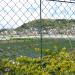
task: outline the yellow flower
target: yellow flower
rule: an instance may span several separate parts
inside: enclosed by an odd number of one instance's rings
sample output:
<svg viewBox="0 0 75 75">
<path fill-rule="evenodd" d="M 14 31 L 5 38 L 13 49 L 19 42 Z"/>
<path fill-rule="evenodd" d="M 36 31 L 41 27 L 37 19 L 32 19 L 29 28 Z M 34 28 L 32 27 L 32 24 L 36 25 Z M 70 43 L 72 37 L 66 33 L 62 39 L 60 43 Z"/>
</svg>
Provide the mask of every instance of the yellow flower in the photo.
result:
<svg viewBox="0 0 75 75">
<path fill-rule="evenodd" d="M 35 51 L 40 51 L 40 48 L 34 48 Z"/>
</svg>

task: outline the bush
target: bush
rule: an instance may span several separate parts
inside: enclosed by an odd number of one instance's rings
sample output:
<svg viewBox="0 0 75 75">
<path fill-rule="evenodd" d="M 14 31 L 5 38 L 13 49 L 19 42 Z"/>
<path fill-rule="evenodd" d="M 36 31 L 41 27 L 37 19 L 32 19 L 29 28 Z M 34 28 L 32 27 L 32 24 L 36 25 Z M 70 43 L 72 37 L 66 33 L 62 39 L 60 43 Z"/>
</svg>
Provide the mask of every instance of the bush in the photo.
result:
<svg viewBox="0 0 75 75">
<path fill-rule="evenodd" d="M 50 51 L 50 55 L 48 52 L 50 50 L 46 50 L 46 54 L 47 52 L 48 54 L 49 55 L 43 56 L 42 61 L 41 58 L 37 57 L 39 58 L 33 58 L 25 56 L 21 56 L 14 59 L 15 60 L 5 59 L 1 59 L 0 64 L 0 74 L 5 75 L 75 75 L 75 57 L 74 58 L 73 55 L 75 56 L 74 53 L 74 51 L 72 52 L 67 52 L 65 48 L 62 49 L 58 52 L 53 52 L 51 53 Z"/>
</svg>

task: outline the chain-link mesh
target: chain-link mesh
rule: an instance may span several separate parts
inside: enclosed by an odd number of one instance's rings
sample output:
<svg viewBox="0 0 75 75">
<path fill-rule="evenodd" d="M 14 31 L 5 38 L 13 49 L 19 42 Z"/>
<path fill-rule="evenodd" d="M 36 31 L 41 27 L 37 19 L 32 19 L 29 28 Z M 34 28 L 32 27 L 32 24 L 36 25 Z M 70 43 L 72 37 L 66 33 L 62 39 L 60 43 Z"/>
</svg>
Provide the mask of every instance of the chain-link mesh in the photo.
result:
<svg viewBox="0 0 75 75">
<path fill-rule="evenodd" d="M 0 75 L 75 75 L 75 60 L 74 56 L 75 50 L 74 52 L 75 46 L 75 1 L 73 0 L 34 0 L 0 0 Z"/>
<path fill-rule="evenodd" d="M 48 39 L 47 44 L 51 44 L 49 46 L 50 49 L 50 46 L 53 46 L 53 50 L 54 49 L 58 48 L 57 49 L 64 47 L 68 48 L 69 49 L 73 49 L 75 47 L 74 44 L 74 36 L 75 32 L 74 27 L 75 29 L 74 21 L 74 17 L 75 19 L 74 15 L 75 17 L 74 12 L 75 12 L 74 7 L 74 3 L 69 3 L 71 2 L 67 3 L 63 1 L 63 2 L 58 1 L 60 2 L 54 1 L 56 2 L 52 1 L 44 1 L 46 0 L 42 1 L 42 18 L 44 19 L 43 22 L 43 33 L 44 37 L 47 37 Z M 50 43 L 48 43 L 48 42 L 50 39 Z M 46 45 L 46 41 L 45 44 Z"/>
<path fill-rule="evenodd" d="M 37 54 L 37 52 L 35 50 L 40 48 L 38 47 L 40 42 L 39 40 L 40 39 L 35 39 L 37 35 L 37 37 L 40 38 L 38 35 L 40 34 L 38 34 L 38 30 L 39 28 L 37 24 L 36 26 L 36 22 L 38 22 L 40 25 L 40 20 L 39 22 L 36 20 L 40 18 L 40 1 L 38 0 L 37 1 L 33 0 L 32 1 L 30 0 L 6 0 L 8 1 L 4 0 L 0 0 L 0 42 L 1 40 L 0 45 L 1 54 L 0 56 L 3 57 L 12 57 L 14 58 L 16 56 L 25 55 L 35 57 L 40 56 L 40 53 Z"/>
<path fill-rule="evenodd" d="M 24 55 L 30 56 L 33 57 L 39 57 L 40 55 L 40 49 L 42 54 L 41 56 L 42 58 L 42 55 L 45 55 L 43 51 L 42 53 L 42 50 L 55 50 L 60 49 L 64 47 L 65 47 L 70 50 L 75 48 L 75 29 L 75 6 L 74 2 L 69 3 L 67 2 L 62 2 L 43 0 L 0 0 L 0 56 L 3 57 L 11 57 L 13 58 L 17 56 Z"/>
</svg>

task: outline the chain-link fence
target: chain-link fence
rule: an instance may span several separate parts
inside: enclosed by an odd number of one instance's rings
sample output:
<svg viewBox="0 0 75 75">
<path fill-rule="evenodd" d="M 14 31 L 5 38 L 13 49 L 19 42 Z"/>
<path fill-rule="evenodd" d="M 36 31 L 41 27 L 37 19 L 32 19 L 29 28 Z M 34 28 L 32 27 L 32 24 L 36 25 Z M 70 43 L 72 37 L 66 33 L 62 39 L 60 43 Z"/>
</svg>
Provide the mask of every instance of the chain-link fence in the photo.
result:
<svg viewBox="0 0 75 75">
<path fill-rule="evenodd" d="M 66 48 L 69 50 L 71 50 L 75 48 L 75 15 L 75 6 L 74 2 L 68 3 L 69 2 L 64 2 L 60 1 L 60 2 L 55 1 L 41 0 L 0 0 L 0 57 L 9 57 L 13 58 L 17 56 L 24 55 L 30 56 L 33 57 L 39 57 L 43 55 L 45 55 L 44 50 L 54 50 L 54 51 L 65 47 Z M 42 55 L 40 54 L 41 52 L 42 54 Z"/>
<path fill-rule="evenodd" d="M 75 46 L 75 1 L 73 0 L 50 0 L 52 1 L 48 0 L 0 0 L 0 75 L 75 75 L 75 50 L 74 52 Z"/>
</svg>

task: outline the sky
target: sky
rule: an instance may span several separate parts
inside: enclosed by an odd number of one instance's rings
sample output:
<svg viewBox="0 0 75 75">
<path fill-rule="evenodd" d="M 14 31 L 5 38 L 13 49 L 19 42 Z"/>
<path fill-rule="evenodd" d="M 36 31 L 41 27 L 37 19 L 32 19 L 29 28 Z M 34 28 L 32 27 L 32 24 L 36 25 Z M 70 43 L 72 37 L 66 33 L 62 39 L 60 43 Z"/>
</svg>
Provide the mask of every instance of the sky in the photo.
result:
<svg viewBox="0 0 75 75">
<path fill-rule="evenodd" d="M 40 17 L 40 0 L 0 0 L 0 29 L 3 28 L 16 28 L 20 26 L 24 23 L 26 23 L 33 20 L 41 18 Z M 42 18 L 45 19 L 75 19 L 75 3 L 65 3 L 53 1 L 50 1 L 42 0 L 42 13 L 41 11 L 42 15 Z M 65 0 L 68 1 L 70 0 Z"/>
</svg>

